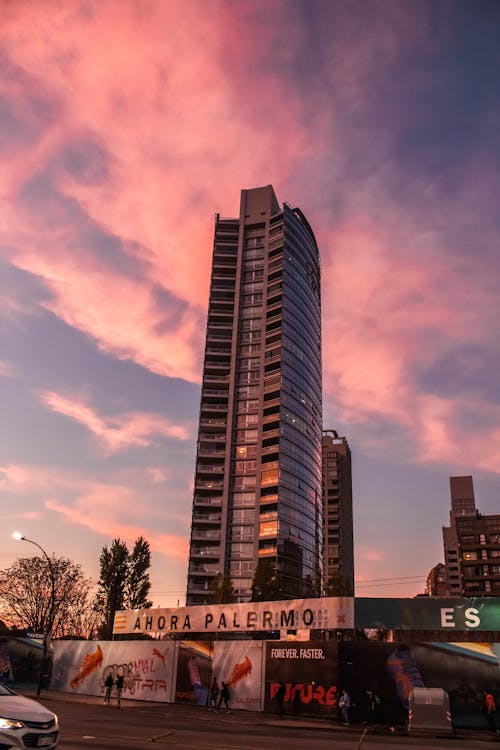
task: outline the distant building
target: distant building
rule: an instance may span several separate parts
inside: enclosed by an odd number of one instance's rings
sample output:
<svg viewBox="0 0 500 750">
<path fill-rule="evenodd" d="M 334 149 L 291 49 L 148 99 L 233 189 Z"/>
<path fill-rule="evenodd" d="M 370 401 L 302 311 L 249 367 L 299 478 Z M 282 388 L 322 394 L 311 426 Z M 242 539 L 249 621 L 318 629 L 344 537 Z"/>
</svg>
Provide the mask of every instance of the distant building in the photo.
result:
<svg viewBox="0 0 500 750">
<path fill-rule="evenodd" d="M 320 593 L 322 524 L 321 467 L 322 395 L 320 260 L 314 233 L 300 209 L 279 204 L 271 185 L 242 191 L 239 217 L 228 218 L 216 215 L 197 448 L 187 588 L 187 605 L 210 603 L 214 579 L 220 574 L 230 578 L 238 602 L 250 601 L 253 576 L 259 561 L 270 560 L 276 568 L 283 598 L 296 598 Z"/>
<path fill-rule="evenodd" d="M 476 508 L 472 476 L 450 477 L 451 508 L 450 513 L 450 525 L 443 528 L 443 537 L 447 583 L 447 594 L 451 596 L 500 596 L 500 515 L 481 515 Z"/>
<path fill-rule="evenodd" d="M 427 577 L 425 593 L 427 596 L 444 597 L 449 595 L 448 588 L 448 579 L 446 570 L 446 566 L 442 563 L 439 563 L 432 568 Z"/>
<path fill-rule="evenodd" d="M 339 437 L 335 430 L 324 430 L 322 438 L 323 505 L 323 540 L 324 588 L 326 594 L 354 595 L 354 588 L 353 524 L 351 454 L 346 437 Z"/>
</svg>

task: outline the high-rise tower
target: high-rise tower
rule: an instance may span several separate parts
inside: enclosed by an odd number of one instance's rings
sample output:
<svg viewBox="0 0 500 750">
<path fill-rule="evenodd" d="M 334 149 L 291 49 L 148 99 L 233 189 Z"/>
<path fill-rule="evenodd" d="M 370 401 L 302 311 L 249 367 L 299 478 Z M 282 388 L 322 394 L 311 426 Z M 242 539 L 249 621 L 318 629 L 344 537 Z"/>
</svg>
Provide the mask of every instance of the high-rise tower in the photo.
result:
<svg viewBox="0 0 500 750">
<path fill-rule="evenodd" d="M 324 525 L 324 586 L 326 595 L 354 595 L 354 569 L 351 453 L 346 437 L 339 437 L 335 430 L 324 430 L 322 439 L 323 461 L 323 503 Z"/>
<path fill-rule="evenodd" d="M 320 268 L 318 248 L 311 228 L 300 209 L 278 204 L 272 186 L 241 191 L 240 218 L 228 219 L 216 216 L 196 463 L 187 593 L 187 605 L 211 602 L 211 585 L 218 572 L 230 578 L 238 601 L 248 601 L 258 560 L 271 560 L 275 565 L 283 599 L 319 594 L 321 583 L 322 493 L 321 460 L 322 414 Z"/>
</svg>

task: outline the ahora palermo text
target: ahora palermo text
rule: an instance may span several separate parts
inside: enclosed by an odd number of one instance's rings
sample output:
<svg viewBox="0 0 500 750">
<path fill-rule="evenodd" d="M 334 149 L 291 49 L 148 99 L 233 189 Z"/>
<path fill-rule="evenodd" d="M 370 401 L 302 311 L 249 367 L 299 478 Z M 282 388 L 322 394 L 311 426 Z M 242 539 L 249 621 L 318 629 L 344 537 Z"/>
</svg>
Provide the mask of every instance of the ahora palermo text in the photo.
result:
<svg viewBox="0 0 500 750">
<path fill-rule="evenodd" d="M 120 611 L 115 614 L 113 633 L 191 632 L 195 633 L 208 632 L 228 632 L 289 629 L 314 629 L 353 628 L 354 610 L 353 599 L 348 597 L 332 597 L 270 602 L 261 602 L 242 604 L 218 605 L 202 605 L 181 608 L 129 611 Z"/>
</svg>

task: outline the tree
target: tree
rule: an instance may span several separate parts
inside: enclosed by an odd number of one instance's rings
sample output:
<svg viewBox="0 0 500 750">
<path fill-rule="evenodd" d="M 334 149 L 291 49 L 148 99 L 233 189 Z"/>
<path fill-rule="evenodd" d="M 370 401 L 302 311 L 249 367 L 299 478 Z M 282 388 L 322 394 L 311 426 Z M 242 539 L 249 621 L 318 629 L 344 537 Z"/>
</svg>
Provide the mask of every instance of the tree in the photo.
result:
<svg viewBox="0 0 500 750">
<path fill-rule="evenodd" d="M 73 635 L 87 638 L 92 631 L 93 619 L 92 615 L 93 581 L 84 576 L 80 565 L 66 558 L 56 558 L 53 554 L 50 558 L 50 568 L 47 560 L 43 557 L 20 558 L 7 569 L 0 572 L 0 605 L 2 618 L 8 621 L 11 627 L 42 633 L 51 632 L 54 637 Z"/>
<path fill-rule="evenodd" d="M 150 554 L 149 544 L 140 536 L 136 542 L 133 550 L 130 554 L 126 543 L 116 538 L 110 548 L 104 547 L 100 557 L 100 576 L 95 606 L 100 618 L 99 635 L 105 639 L 110 639 L 112 635 L 115 611 L 126 609 L 147 608 L 153 604 L 146 599 L 151 585 L 149 580 Z"/>
<path fill-rule="evenodd" d="M 235 598 L 234 592 L 231 579 L 229 576 L 218 572 L 216 576 L 212 580 L 210 584 L 211 602 L 213 604 L 220 604 L 233 603 Z"/>
<path fill-rule="evenodd" d="M 258 561 L 252 584 L 252 594 L 251 601 L 267 601 L 280 600 L 283 596 L 279 578 L 279 573 L 277 569 L 276 561 L 268 558 L 263 558 Z"/>
<path fill-rule="evenodd" d="M 149 543 L 141 536 L 136 540 L 133 551 L 129 556 L 127 562 L 128 570 L 126 582 L 125 581 L 124 604 L 126 609 L 140 609 L 152 607 L 152 602 L 147 600 L 151 585 L 148 572 L 151 565 L 151 555 Z"/>
<path fill-rule="evenodd" d="M 330 578 L 327 584 L 325 595 L 329 597 L 340 597 L 345 596 L 352 597 L 354 594 L 352 582 L 345 576 L 339 576 L 336 578 Z"/>
</svg>

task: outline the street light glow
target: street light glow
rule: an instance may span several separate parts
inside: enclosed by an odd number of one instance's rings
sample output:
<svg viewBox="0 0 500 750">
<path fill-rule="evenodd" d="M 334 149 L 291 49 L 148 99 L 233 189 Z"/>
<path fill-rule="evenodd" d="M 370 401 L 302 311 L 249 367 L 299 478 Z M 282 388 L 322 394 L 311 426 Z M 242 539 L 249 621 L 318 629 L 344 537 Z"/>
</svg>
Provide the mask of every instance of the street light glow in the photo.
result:
<svg viewBox="0 0 500 750">
<path fill-rule="evenodd" d="M 18 531 L 14 531 L 11 536 L 16 540 L 23 540 L 36 546 L 42 553 L 45 558 L 47 565 L 51 587 L 50 606 L 49 610 L 48 621 L 45 626 L 45 630 L 43 642 L 43 657 L 45 660 L 47 653 L 47 639 L 52 629 L 54 621 L 56 600 L 55 587 L 55 578 L 53 566 L 50 558 L 45 549 L 37 542 L 26 537 Z M 40 667 L 40 675 L 37 690 L 37 695 L 40 695 L 42 687 L 44 662 L 42 661 Z"/>
</svg>

